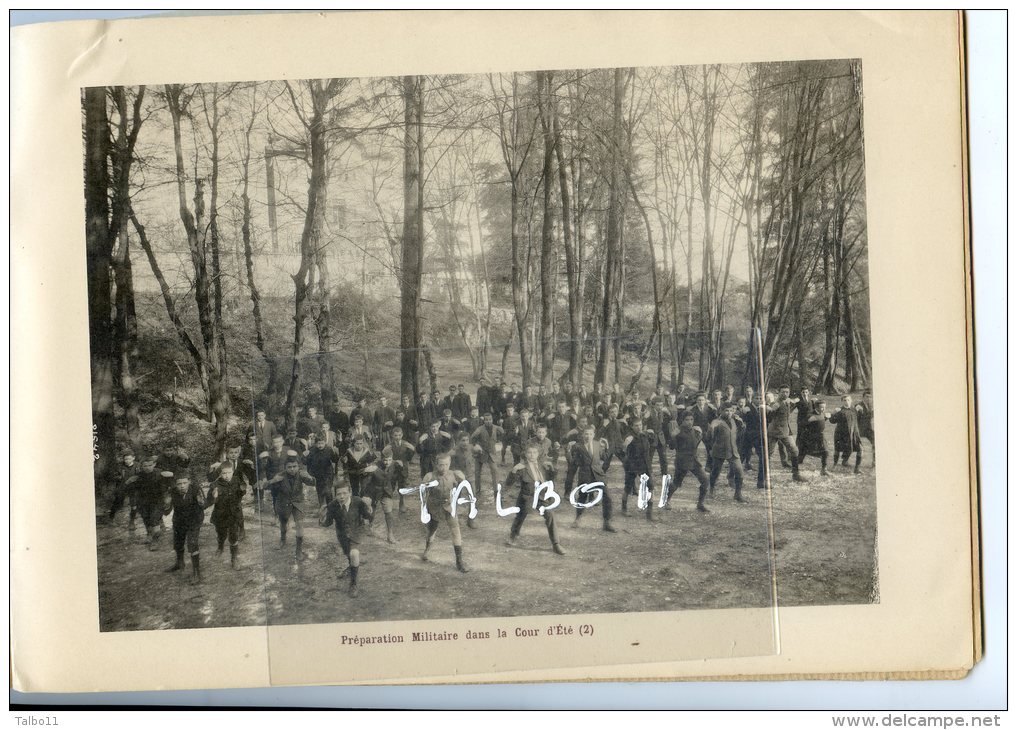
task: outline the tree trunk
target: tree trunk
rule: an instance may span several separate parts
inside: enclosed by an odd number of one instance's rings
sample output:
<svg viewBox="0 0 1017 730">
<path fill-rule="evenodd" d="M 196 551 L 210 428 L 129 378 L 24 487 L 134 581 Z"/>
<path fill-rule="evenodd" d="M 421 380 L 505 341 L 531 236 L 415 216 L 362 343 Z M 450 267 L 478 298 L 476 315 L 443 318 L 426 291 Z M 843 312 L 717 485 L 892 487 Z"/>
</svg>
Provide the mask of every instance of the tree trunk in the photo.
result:
<svg viewBox="0 0 1017 730">
<path fill-rule="evenodd" d="M 600 342 L 600 351 L 595 374 L 595 383 L 603 385 L 606 379 L 609 350 L 608 334 L 611 330 L 612 314 L 617 318 L 621 317 L 617 300 L 621 282 L 621 267 L 622 183 L 621 166 L 623 130 L 622 125 L 622 104 L 624 97 L 624 69 L 616 68 L 613 72 L 613 88 L 612 121 L 608 154 L 609 164 L 608 199 L 604 293 L 602 312 L 603 336 Z M 616 376 L 620 368 L 616 339 L 615 357 Z M 620 334 L 621 322 L 616 319 L 614 331 L 616 335 Z"/>
<path fill-rule="evenodd" d="M 315 293 L 315 276 L 318 269 L 318 259 L 322 245 L 321 239 L 327 181 L 327 166 L 328 152 L 326 142 L 325 108 L 331 96 L 331 82 L 327 88 L 319 81 L 311 81 L 309 85 L 312 98 L 312 113 L 307 124 L 311 168 L 308 189 L 308 198 L 300 242 L 301 262 L 297 273 L 292 276 L 294 283 L 294 331 L 290 380 L 286 398 L 285 421 L 286 428 L 296 427 L 297 413 L 302 371 L 303 328 Z"/>
<path fill-rule="evenodd" d="M 214 429 L 216 451 L 220 451 L 225 444 L 228 424 L 229 399 L 225 374 L 220 367 L 219 336 L 218 329 L 221 323 L 215 318 L 213 284 L 209 278 L 204 234 L 199 235 L 204 203 L 203 184 L 201 180 L 196 180 L 194 197 L 195 211 L 189 209 L 187 200 L 181 129 L 181 121 L 185 114 L 185 105 L 183 101 L 183 88 L 179 85 L 166 85 L 166 96 L 172 122 L 176 163 L 175 173 L 180 217 L 185 229 L 194 273 L 193 286 L 208 378 L 207 403 Z"/>
<path fill-rule="evenodd" d="M 148 238 L 144 227 L 137 218 L 133 210 L 130 210 L 130 219 L 138 235 L 139 240 L 148 260 L 154 276 L 160 288 L 167 314 L 181 343 L 191 358 L 204 394 L 208 392 L 208 374 L 204 358 L 201 352 L 194 343 L 177 312 L 172 293 L 163 273 L 154 255 L 154 251 Z"/>
<path fill-rule="evenodd" d="M 410 396 L 415 404 L 419 399 L 418 365 L 421 343 L 419 312 L 421 293 L 423 257 L 423 174 L 422 166 L 423 152 L 422 125 L 423 111 L 422 78 L 406 75 L 403 79 L 404 120 L 404 212 L 400 277 L 401 301 L 400 323 L 401 369 L 401 394 Z"/>
<path fill-rule="evenodd" d="M 116 289 L 116 316 L 114 328 L 119 346 L 117 376 L 124 412 L 126 433 L 133 449 L 137 452 L 141 447 L 141 428 L 136 385 L 131 365 L 138 360 L 137 331 L 137 322 L 132 267 L 129 249 L 129 239 L 127 227 L 120 225 L 120 244 L 113 261 Z"/>
<path fill-rule="evenodd" d="M 90 361 L 91 367 L 93 435 L 95 440 L 94 467 L 94 488 L 101 493 L 110 489 L 115 461 L 115 425 L 113 403 L 113 335 L 111 319 L 111 292 L 110 269 L 111 259 L 108 192 L 110 184 L 107 162 L 109 153 L 109 130 L 105 86 L 84 89 L 85 141 L 86 263 L 87 267 Z"/>
<path fill-rule="evenodd" d="M 246 130 L 244 156 L 242 164 L 242 190 L 241 195 L 242 211 L 241 234 L 244 251 L 245 271 L 252 304 L 256 345 L 266 364 L 268 375 L 264 393 L 271 399 L 275 398 L 279 385 L 278 380 L 278 361 L 267 352 L 261 308 L 261 297 L 255 274 L 251 224 L 252 220 L 252 210 L 249 192 L 251 145 L 250 138 L 255 117 L 255 109 L 252 103 L 251 117 Z M 326 409 L 330 408 L 331 399 L 323 405 Z"/>
<path fill-rule="evenodd" d="M 544 146 L 544 152 L 542 172 L 543 206 L 540 265 L 541 303 L 540 333 L 541 337 L 541 384 L 550 389 L 553 379 L 553 365 L 555 349 L 553 326 L 554 322 L 554 268 L 553 231 L 554 223 L 552 199 L 555 142 L 551 120 L 553 103 L 552 96 L 552 73 L 539 71 L 538 76 L 538 106 L 541 118 Z"/>
</svg>

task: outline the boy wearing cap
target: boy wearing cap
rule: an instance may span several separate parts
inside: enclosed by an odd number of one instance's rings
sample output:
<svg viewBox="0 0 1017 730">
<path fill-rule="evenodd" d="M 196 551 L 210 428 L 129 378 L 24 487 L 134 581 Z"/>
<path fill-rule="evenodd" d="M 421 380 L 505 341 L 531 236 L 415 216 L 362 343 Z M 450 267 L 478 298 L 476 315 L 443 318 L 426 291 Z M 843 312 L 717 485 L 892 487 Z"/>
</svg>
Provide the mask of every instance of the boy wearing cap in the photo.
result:
<svg viewBox="0 0 1017 730">
<path fill-rule="evenodd" d="M 348 573 L 350 578 L 349 591 L 351 596 L 356 597 L 358 593 L 358 576 L 360 560 L 359 547 L 363 537 L 362 524 L 373 517 L 372 507 L 364 500 L 353 495 L 348 484 L 341 482 L 336 485 L 335 498 L 320 511 L 319 524 L 325 527 L 334 525 L 338 542 L 348 562 L 348 568 L 338 574 L 340 580 Z"/>
<path fill-rule="evenodd" d="M 294 452 L 290 452 L 287 457 L 284 471 L 273 477 L 268 484 L 273 494 L 280 527 L 280 548 L 285 545 L 288 523 L 292 518 L 296 540 L 296 557 L 299 561 L 305 557 L 302 548 L 303 537 L 302 522 L 305 507 L 304 492 L 304 485 L 315 485 L 315 480 L 307 472 L 300 469 L 299 456 Z"/>
<path fill-rule="evenodd" d="M 205 495 L 200 485 L 185 472 L 176 474 L 173 487 L 170 492 L 170 509 L 172 509 L 173 544 L 176 555 L 176 562 L 167 571 L 171 572 L 183 569 L 185 547 L 190 556 L 192 571 L 192 581 L 201 582 L 199 543 L 200 530 L 203 522 L 206 503 Z"/>
</svg>

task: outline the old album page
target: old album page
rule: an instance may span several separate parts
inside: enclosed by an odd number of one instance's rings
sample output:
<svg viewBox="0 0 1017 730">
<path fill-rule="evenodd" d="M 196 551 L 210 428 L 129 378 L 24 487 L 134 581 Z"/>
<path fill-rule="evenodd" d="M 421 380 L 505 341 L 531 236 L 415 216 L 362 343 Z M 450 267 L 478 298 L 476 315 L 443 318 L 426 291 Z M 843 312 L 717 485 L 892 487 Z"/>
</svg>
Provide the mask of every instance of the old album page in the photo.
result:
<svg viewBox="0 0 1017 730">
<path fill-rule="evenodd" d="M 979 591 L 964 161 L 962 16 L 951 12 L 389 12 L 188 17 L 28 26 L 12 30 L 12 290 L 18 313 L 12 332 L 11 629 L 12 685 L 23 691 L 85 691 L 319 684 L 853 676 L 962 677 L 980 656 Z"/>
</svg>

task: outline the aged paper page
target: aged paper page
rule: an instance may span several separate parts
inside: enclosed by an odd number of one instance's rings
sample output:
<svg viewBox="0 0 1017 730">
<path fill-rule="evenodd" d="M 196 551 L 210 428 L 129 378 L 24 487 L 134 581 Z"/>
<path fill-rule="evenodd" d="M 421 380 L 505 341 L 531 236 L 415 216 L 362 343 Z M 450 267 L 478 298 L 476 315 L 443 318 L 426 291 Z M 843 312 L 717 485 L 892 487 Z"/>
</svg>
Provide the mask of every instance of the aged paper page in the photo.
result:
<svg viewBox="0 0 1017 730">
<path fill-rule="evenodd" d="M 13 298 L 21 315 L 13 323 L 13 420 L 20 425 L 12 453 L 12 683 L 22 690 L 70 691 L 254 686 L 362 681 L 504 681 L 965 671 L 974 661 L 972 521 L 965 224 L 963 201 L 959 16 L 951 12 L 922 13 L 388 12 L 186 18 L 23 27 L 12 32 L 12 202 Z M 408 662 L 402 654 L 358 647 L 355 654 L 335 652 L 341 629 L 327 625 L 99 632 L 90 412 L 82 185 L 81 87 L 228 80 L 257 80 L 773 61 L 860 58 L 863 74 L 873 387 L 881 397 L 878 508 L 878 601 L 863 605 L 780 607 L 781 564 L 776 562 L 777 616 L 768 609 L 683 612 L 663 654 L 634 625 L 635 615 L 598 616 L 605 643 L 541 645 L 553 656 L 530 660 L 539 650 L 516 643 L 479 661 L 463 643 L 433 648 L 435 663 Z M 61 459 L 51 460 L 53 416 L 60 413 Z M 517 619 L 517 625 L 542 627 L 552 619 Z M 446 621 L 443 630 L 465 629 L 464 622 Z M 669 652 L 695 661 L 664 661 Z"/>
</svg>

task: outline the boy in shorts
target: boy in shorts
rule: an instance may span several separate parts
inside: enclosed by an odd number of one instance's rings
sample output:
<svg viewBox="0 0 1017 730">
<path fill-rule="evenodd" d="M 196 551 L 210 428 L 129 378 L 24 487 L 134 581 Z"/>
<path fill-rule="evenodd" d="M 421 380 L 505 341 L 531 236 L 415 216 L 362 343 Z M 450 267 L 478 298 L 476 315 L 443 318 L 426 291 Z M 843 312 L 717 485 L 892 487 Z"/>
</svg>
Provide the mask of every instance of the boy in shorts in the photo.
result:
<svg viewBox="0 0 1017 730">
<path fill-rule="evenodd" d="M 366 501 L 353 495 L 348 484 L 342 481 L 336 484 L 335 498 L 326 506 L 322 508 L 319 523 L 325 527 L 334 525 L 338 542 L 348 562 L 348 568 L 338 574 L 339 580 L 348 573 L 350 579 L 349 594 L 355 598 L 358 594 L 358 576 L 360 560 L 359 547 L 363 537 L 362 524 L 372 518 L 373 511 Z"/>
</svg>

